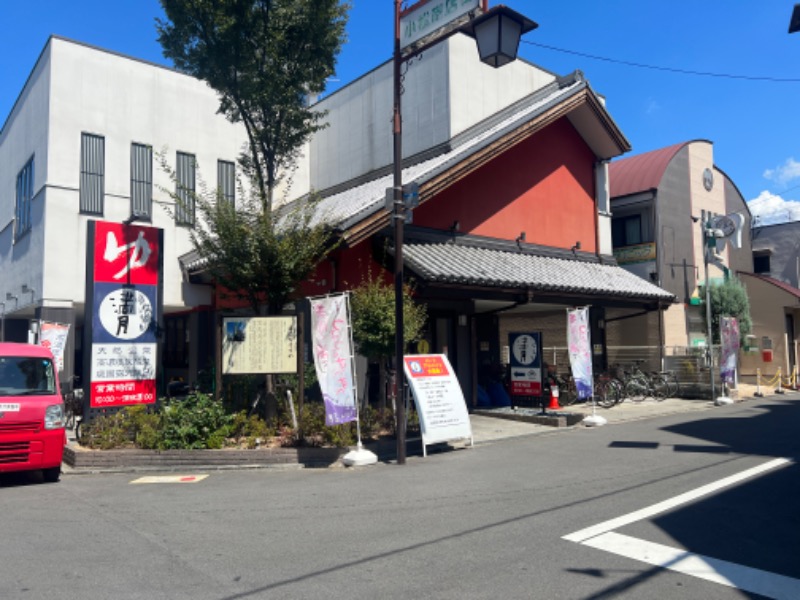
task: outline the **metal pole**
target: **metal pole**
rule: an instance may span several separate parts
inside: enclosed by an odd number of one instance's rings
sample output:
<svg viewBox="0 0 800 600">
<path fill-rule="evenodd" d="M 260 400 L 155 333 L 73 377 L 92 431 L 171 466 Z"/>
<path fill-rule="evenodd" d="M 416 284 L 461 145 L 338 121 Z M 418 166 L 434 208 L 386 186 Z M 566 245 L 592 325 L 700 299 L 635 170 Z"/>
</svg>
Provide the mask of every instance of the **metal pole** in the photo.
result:
<svg viewBox="0 0 800 600">
<path fill-rule="evenodd" d="M 402 193 L 402 145 L 401 84 L 400 27 L 400 14 L 401 0 L 394 1 L 395 34 L 393 64 L 393 92 L 394 98 L 393 121 L 393 187 L 394 199 L 392 215 L 394 228 L 395 259 L 394 264 L 395 304 L 395 390 L 397 458 L 397 465 L 403 465 L 406 461 L 405 420 L 403 354 L 404 350 L 403 291 L 403 253 L 404 215 Z"/>
<path fill-rule="evenodd" d="M 711 400 L 713 401 L 715 397 L 715 387 L 713 361 L 712 326 L 710 298 L 709 263 L 709 255 L 708 230 L 705 223 L 703 226 L 704 267 L 705 273 L 705 298 L 706 310 L 707 332 L 707 355 L 710 377 Z"/>
</svg>

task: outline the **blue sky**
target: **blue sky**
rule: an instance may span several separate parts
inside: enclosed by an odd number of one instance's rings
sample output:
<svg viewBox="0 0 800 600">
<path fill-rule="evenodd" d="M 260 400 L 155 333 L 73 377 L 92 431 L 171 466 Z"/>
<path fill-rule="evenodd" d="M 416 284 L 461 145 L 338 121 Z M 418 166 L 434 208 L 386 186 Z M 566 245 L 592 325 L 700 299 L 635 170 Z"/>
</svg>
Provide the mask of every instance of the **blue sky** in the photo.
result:
<svg viewBox="0 0 800 600">
<path fill-rule="evenodd" d="M 526 35 L 520 48 L 520 56 L 560 75 L 581 69 L 595 90 L 606 97 L 608 110 L 633 146 L 630 156 L 687 140 L 706 139 L 714 143 L 715 164 L 732 179 L 763 223 L 800 220 L 800 33 L 786 33 L 795 0 L 675 0 L 655 2 L 636 0 L 562 0 L 554 3 L 537 0 L 502 0 L 506 4 L 537 22 L 540 28 Z M 163 15 L 158 0 L 0 0 L 0 21 L 5 25 L 0 40 L 0 120 L 4 122 L 50 34 L 56 34 L 156 63 L 167 64 L 156 41 L 155 18 Z M 393 41 L 393 0 L 352 0 L 348 39 L 340 58 L 335 81 L 331 81 L 331 92 L 391 57 Z"/>
</svg>

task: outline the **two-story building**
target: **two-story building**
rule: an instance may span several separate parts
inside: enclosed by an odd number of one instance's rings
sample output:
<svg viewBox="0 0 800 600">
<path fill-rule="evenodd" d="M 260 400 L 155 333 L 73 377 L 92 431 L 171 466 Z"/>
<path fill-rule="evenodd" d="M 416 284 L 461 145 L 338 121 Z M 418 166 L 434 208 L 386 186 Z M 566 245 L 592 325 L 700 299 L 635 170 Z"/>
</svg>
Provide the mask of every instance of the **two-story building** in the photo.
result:
<svg viewBox="0 0 800 600">
<path fill-rule="evenodd" d="M 406 231 L 405 268 L 431 315 L 427 338 L 431 350 L 450 354 L 468 397 L 474 397 L 476 376 L 481 365 L 500 362 L 510 331 L 542 330 L 545 346 L 565 346 L 566 307 L 591 305 L 596 360 L 603 363 L 607 324 L 669 307 L 673 294 L 620 268 L 612 255 L 607 162 L 631 148 L 599 97 L 580 72 L 561 77 L 521 60 L 496 70 L 479 62 L 473 40 L 457 35 L 427 52 L 404 74 L 403 182 L 419 184 L 421 203 Z M 177 374 L 193 382 L 199 371 L 212 365 L 218 299 L 213 286 L 190 277 L 197 268 L 188 234 L 195 224 L 192 207 L 176 206 L 168 191 L 207 187 L 235 200 L 235 162 L 245 139 L 242 129 L 217 114 L 217 95 L 202 82 L 165 68 L 61 38 L 50 38 L 0 133 L 0 187 L 9 200 L 0 204 L 0 298 L 4 298 L 4 339 L 24 339 L 40 319 L 68 323 L 72 329 L 65 373 L 80 373 L 87 269 L 87 222 L 94 220 L 126 222 L 132 217 L 163 230 L 163 322 L 160 326 L 161 380 Z M 312 138 L 297 166 L 291 190 L 297 196 L 313 190 L 324 197 L 320 212 L 343 242 L 310 279 L 304 291 L 317 295 L 358 286 L 369 264 L 383 270 L 394 251 L 385 198 L 391 179 L 392 63 L 386 63 L 318 103 L 330 125 Z M 160 166 L 162 159 L 177 181 Z"/>
</svg>

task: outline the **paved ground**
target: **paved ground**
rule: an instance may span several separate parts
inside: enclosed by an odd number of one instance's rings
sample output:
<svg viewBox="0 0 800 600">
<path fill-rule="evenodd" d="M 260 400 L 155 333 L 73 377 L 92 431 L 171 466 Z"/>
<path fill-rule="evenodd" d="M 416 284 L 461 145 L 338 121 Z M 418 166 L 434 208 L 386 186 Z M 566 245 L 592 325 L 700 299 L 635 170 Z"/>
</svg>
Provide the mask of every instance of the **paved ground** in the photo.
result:
<svg viewBox="0 0 800 600">
<path fill-rule="evenodd" d="M 662 401 L 648 400 L 640 403 L 624 402 L 609 409 L 597 408 L 593 410 L 592 405 L 578 404 L 547 413 L 578 413 L 588 417 L 594 413 L 606 420 L 605 427 L 667 415 L 680 413 L 719 410 L 725 408 L 716 406 L 711 400 L 670 398 Z M 478 445 L 497 442 L 522 436 L 554 434 L 563 429 L 545 425 L 482 415 L 470 414 L 474 443 Z M 757 391 L 757 387 L 744 384 L 739 387 L 737 402 L 745 402 L 752 399 Z M 515 410 L 519 415 L 530 414 L 539 414 L 541 410 L 520 408 Z M 72 445 L 76 444 L 73 431 L 68 430 L 68 444 Z M 762 389 L 765 396 L 774 395 L 774 391 Z M 65 465 L 64 472 L 69 473 L 74 470 Z M 572 427 L 589 427 L 581 423 Z"/>
</svg>

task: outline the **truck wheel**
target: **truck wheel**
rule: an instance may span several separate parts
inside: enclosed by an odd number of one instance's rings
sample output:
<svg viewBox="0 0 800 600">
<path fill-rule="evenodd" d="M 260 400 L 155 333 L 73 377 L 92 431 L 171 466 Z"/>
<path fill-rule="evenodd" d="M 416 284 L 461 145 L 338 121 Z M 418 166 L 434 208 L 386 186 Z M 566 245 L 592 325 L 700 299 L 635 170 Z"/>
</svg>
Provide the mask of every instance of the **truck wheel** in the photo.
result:
<svg viewBox="0 0 800 600">
<path fill-rule="evenodd" d="M 59 481 L 61 473 L 61 466 L 49 468 L 47 469 L 43 469 L 43 477 L 45 482 L 50 483 L 54 483 Z"/>
</svg>

